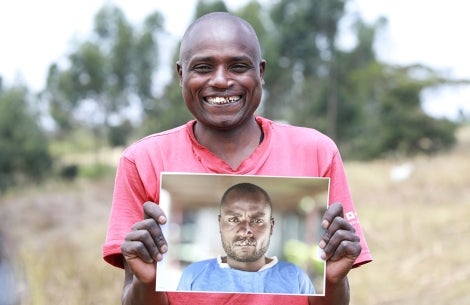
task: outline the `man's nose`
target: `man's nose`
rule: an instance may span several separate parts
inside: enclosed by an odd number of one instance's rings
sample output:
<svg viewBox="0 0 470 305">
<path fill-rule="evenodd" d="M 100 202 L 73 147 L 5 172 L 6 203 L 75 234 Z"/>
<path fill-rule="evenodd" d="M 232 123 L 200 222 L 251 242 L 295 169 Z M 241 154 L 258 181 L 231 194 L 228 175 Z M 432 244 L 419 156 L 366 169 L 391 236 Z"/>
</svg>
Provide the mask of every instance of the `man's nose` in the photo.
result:
<svg viewBox="0 0 470 305">
<path fill-rule="evenodd" d="M 226 67 L 218 67 L 214 72 L 213 76 L 211 80 L 211 85 L 218 88 L 222 88 L 224 89 L 230 87 L 232 81 L 229 75 L 229 72 L 224 68 Z"/>
<path fill-rule="evenodd" d="M 239 232 L 243 234 L 250 235 L 254 234 L 253 233 L 250 221 L 246 220 L 244 220 L 240 222 L 239 227 Z"/>
</svg>

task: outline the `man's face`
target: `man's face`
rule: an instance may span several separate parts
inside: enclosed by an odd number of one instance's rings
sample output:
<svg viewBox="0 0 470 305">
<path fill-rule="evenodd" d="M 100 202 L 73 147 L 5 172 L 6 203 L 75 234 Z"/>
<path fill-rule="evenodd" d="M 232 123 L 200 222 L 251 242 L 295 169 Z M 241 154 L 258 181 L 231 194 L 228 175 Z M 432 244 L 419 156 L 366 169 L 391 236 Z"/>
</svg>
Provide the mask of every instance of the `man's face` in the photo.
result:
<svg viewBox="0 0 470 305">
<path fill-rule="evenodd" d="M 195 27 L 191 34 L 185 40 L 181 50 L 181 58 L 177 66 L 184 99 L 187 107 L 199 122 L 208 127 L 221 130 L 231 129 L 242 124 L 252 117 L 261 100 L 265 62 L 260 59 L 258 44 L 252 35 L 238 25 L 225 22 L 218 24 L 204 22 Z"/>
<path fill-rule="evenodd" d="M 271 236 L 274 224 L 274 221 L 271 216 L 271 210 L 269 205 L 262 194 L 242 194 L 234 192 L 227 197 L 226 202 L 221 209 L 221 213 L 219 217 L 219 222 L 222 244 L 227 256 L 228 262 L 233 261 L 236 263 L 254 263 L 259 262 L 264 264 L 264 256 L 268 249 Z"/>
</svg>

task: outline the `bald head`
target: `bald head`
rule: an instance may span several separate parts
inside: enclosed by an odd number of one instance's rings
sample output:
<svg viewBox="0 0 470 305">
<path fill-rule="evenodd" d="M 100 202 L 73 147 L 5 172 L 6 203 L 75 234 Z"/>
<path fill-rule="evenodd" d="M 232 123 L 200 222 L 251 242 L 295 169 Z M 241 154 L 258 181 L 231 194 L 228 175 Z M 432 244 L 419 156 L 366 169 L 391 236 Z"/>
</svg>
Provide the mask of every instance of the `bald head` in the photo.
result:
<svg viewBox="0 0 470 305">
<path fill-rule="evenodd" d="M 262 188 L 257 185 L 250 183 L 243 182 L 232 186 L 225 191 L 221 199 L 220 206 L 221 208 L 235 198 L 236 199 L 245 197 L 249 197 L 258 198 L 260 202 L 262 202 L 268 206 L 270 211 L 272 212 L 272 204 L 271 199 L 268 193 Z"/>
<path fill-rule="evenodd" d="M 193 22 L 186 31 L 182 39 L 180 47 L 180 61 L 186 60 L 189 55 L 193 53 L 199 42 L 204 38 L 210 38 L 216 41 L 227 39 L 241 39 L 252 49 L 257 60 L 261 60 L 261 52 L 259 40 L 253 27 L 245 20 L 237 16 L 224 12 L 215 12 L 204 15 Z"/>
</svg>

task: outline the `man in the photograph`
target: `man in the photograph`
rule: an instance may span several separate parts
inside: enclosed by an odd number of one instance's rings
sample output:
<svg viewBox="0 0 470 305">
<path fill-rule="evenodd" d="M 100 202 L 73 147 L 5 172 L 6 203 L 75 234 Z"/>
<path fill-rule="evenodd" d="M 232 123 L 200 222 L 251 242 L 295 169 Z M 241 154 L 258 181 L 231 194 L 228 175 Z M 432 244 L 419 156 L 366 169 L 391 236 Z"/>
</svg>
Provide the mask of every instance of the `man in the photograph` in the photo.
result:
<svg viewBox="0 0 470 305">
<path fill-rule="evenodd" d="M 271 199 L 265 190 L 258 186 L 250 183 L 239 183 L 226 190 L 222 197 L 220 204 L 220 213 L 218 217 L 222 245 L 226 255 L 190 264 L 183 272 L 177 290 L 198 291 L 241 292 L 262 293 L 309 294 L 315 294 L 315 290 L 311 281 L 306 273 L 294 264 L 279 260 L 275 257 L 266 257 L 274 226 L 274 222 Z"/>
</svg>

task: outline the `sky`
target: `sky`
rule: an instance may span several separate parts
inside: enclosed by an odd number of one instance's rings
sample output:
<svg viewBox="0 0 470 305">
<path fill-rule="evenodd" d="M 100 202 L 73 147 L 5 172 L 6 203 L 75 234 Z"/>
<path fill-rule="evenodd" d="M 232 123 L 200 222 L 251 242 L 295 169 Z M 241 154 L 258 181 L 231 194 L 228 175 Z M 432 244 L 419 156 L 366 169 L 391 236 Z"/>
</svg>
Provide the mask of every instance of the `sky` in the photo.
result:
<svg viewBox="0 0 470 305">
<path fill-rule="evenodd" d="M 75 1 L 53 0 L 17 0 L 0 2 L 0 71 L 4 84 L 9 85 L 19 81 L 25 84 L 33 91 L 40 91 L 44 86 L 49 65 L 64 58 L 71 49 L 71 42 L 79 40 L 85 40 L 92 31 L 93 19 L 97 11 L 106 3 L 110 2 L 119 6 L 132 23 L 139 23 L 151 12 L 158 10 L 165 16 L 165 27 L 171 36 L 177 38 L 181 37 L 191 18 L 196 0 L 177 0 L 167 1 L 145 0 L 132 1 L 124 0 L 87 0 Z M 348 9 L 351 13 L 360 14 L 365 21 L 371 23 L 381 16 L 388 18 L 388 28 L 376 45 L 377 54 L 380 60 L 392 64 L 406 64 L 421 63 L 440 71 L 445 77 L 470 79 L 470 64 L 468 58 L 470 51 L 470 41 L 466 32 L 470 27 L 467 1 L 459 0 L 353 0 L 349 2 Z M 470 86 L 456 86 L 446 89 L 426 91 L 423 96 L 425 112 L 437 117 L 457 118 L 460 109 L 469 119 L 470 115 Z M 229 0 L 225 1 L 231 9 L 248 2 L 245 0 Z M 345 35 L 344 45 L 348 45 L 348 39 Z"/>
</svg>

